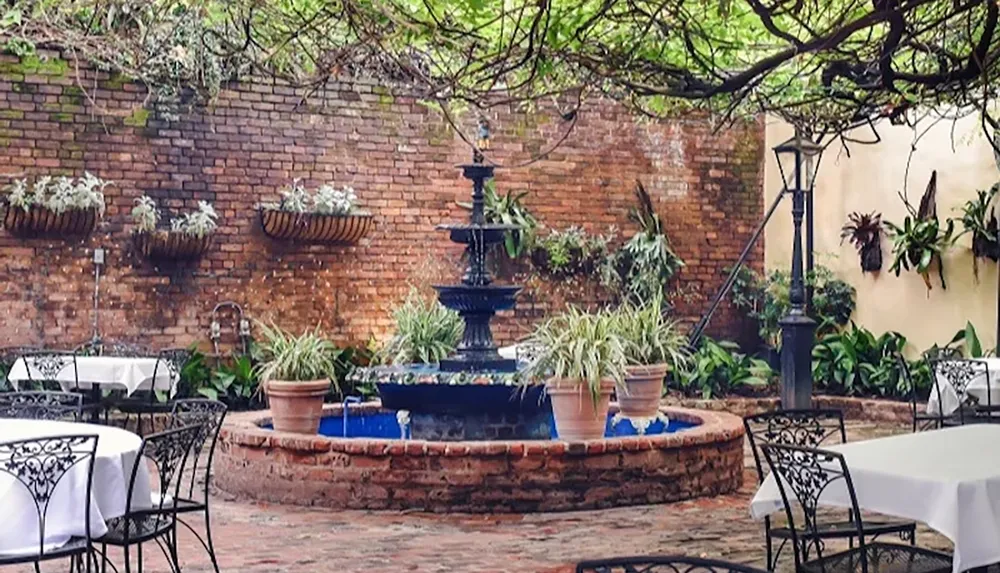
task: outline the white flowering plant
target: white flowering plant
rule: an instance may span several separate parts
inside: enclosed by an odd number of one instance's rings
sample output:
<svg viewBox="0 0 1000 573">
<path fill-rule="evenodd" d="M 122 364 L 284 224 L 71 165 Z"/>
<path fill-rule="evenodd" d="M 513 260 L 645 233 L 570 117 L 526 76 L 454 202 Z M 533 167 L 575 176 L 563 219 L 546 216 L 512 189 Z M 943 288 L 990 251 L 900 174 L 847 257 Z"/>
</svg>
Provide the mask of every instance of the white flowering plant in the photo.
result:
<svg viewBox="0 0 1000 573">
<path fill-rule="evenodd" d="M 185 234 L 200 238 L 207 236 L 216 230 L 218 215 L 211 203 L 204 201 L 199 201 L 198 208 L 194 211 L 180 215 L 171 219 L 170 224 L 170 232 Z M 161 216 L 154 200 L 145 195 L 135 200 L 136 205 L 132 211 L 132 217 L 139 232 L 148 233 L 155 231 L 160 220 Z"/>
<path fill-rule="evenodd" d="M 282 198 L 279 203 L 266 203 L 261 206 L 266 209 L 300 213 L 312 213 L 334 215 L 367 214 L 357 208 L 357 196 L 353 188 L 345 185 L 342 189 L 338 189 L 332 184 L 321 185 L 315 192 L 311 192 L 302 184 L 300 179 L 295 179 L 291 185 L 280 192 Z"/>
<path fill-rule="evenodd" d="M 26 178 L 15 180 L 7 189 L 7 203 L 13 207 L 27 211 L 33 206 L 39 206 L 60 214 L 70 210 L 82 210 L 93 209 L 103 216 L 105 206 L 103 190 L 112 183 L 86 172 L 81 178 L 43 176 L 37 178 L 31 186 Z"/>
</svg>

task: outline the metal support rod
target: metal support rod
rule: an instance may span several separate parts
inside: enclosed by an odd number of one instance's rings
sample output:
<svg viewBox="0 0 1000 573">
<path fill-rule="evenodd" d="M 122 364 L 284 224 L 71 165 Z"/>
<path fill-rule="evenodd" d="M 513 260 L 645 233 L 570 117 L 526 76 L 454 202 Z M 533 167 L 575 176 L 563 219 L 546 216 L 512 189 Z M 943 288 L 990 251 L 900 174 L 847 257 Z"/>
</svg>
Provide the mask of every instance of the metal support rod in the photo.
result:
<svg viewBox="0 0 1000 573">
<path fill-rule="evenodd" d="M 776 210 L 784 196 L 784 190 L 777 195 L 762 219 L 754 231 L 722 286 L 713 298 L 708 310 L 702 317 L 692 331 L 688 343 L 689 347 L 695 348 L 698 343 L 714 313 L 735 282 L 737 274 L 742 267 L 773 214 Z"/>
<path fill-rule="evenodd" d="M 814 317 L 814 242 L 814 227 L 813 194 L 810 188 L 806 195 L 806 212 L 805 216 L 806 228 L 806 251 L 805 255 L 806 259 L 805 277 L 806 281 L 806 294 L 805 306 L 807 315 Z"/>
</svg>

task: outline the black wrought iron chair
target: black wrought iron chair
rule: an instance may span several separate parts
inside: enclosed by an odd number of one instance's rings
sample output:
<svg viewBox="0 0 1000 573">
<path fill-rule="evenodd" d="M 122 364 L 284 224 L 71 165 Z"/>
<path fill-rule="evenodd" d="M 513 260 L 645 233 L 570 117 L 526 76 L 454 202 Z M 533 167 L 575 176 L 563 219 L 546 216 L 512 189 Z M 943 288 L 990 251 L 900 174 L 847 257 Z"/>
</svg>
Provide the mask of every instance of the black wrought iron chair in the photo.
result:
<svg viewBox="0 0 1000 573">
<path fill-rule="evenodd" d="M 186 348 L 171 348 L 154 353 L 157 359 L 149 389 L 137 390 L 131 397 L 117 401 L 116 407 L 125 417 L 124 423 L 126 428 L 135 423 L 134 430 L 140 435 L 153 431 L 156 415 L 167 416 L 174 406 L 168 401 L 162 401 L 158 398 L 155 386 L 155 381 L 164 371 L 168 372 L 172 380 L 179 384 L 182 371 L 184 366 L 190 358 L 192 352 Z"/>
<path fill-rule="evenodd" d="M 767 573 L 760 569 L 745 565 L 721 560 L 689 557 L 683 556 L 639 556 L 600 560 L 585 561 L 578 564 L 575 573 Z"/>
<path fill-rule="evenodd" d="M 130 476 L 125 515 L 106 521 L 108 532 L 96 541 L 101 544 L 102 573 L 106 571 L 107 557 L 107 546 L 122 547 L 124 552 L 124 573 L 131 573 L 131 549 L 135 546 L 139 573 L 143 570 L 143 544 L 153 541 L 158 545 L 174 571 L 180 571 L 175 541 L 176 525 L 176 513 L 170 509 L 171 500 L 178 499 L 184 468 L 195 441 L 202 430 L 200 426 L 187 426 L 149 435 L 144 438 Z M 150 507 L 135 507 L 134 495 L 140 464 L 146 464 L 148 459 L 155 471 L 155 476 L 150 476 L 155 484 Z"/>
<path fill-rule="evenodd" d="M 841 443 L 847 443 L 843 414 L 840 410 L 824 409 L 803 409 L 799 410 L 783 410 L 744 417 L 745 432 L 749 441 L 760 483 L 762 483 L 767 475 L 760 448 L 765 444 L 774 444 L 816 447 L 831 439 Z M 774 527 L 769 516 L 764 518 L 767 570 L 774 570 L 785 544 L 794 539 L 793 531 L 788 526 Z M 846 520 L 824 521 L 815 532 L 807 532 L 806 536 L 817 535 L 821 540 L 838 539 L 853 539 L 857 534 L 856 520 L 854 513 L 849 513 Z M 872 537 L 887 534 L 896 534 L 914 541 L 916 525 L 912 522 L 884 520 L 873 521 L 866 523 L 866 534 Z M 775 551 L 774 543 L 776 539 L 781 541 Z"/>
<path fill-rule="evenodd" d="M 75 352 L 58 350 L 38 350 L 23 354 L 26 367 L 27 382 L 31 389 L 59 391 L 65 389 L 72 391 L 79 391 L 79 378 Z"/>
<path fill-rule="evenodd" d="M 12 386 L 7 379 L 7 374 L 16 360 L 26 354 L 37 352 L 40 348 L 33 346 L 9 346 L 0 348 L 0 391 L 12 390 Z"/>
<path fill-rule="evenodd" d="M 941 390 L 940 381 L 943 380 L 952 386 L 959 398 L 960 406 L 955 412 L 945 416 L 943 410 L 942 399 L 938 400 L 942 416 L 942 426 L 949 426 L 962 425 L 979 421 L 986 421 L 994 409 L 991 402 L 990 379 L 988 364 L 982 360 L 959 358 L 940 358 L 930 360 L 931 372 L 939 391 Z M 982 404 L 968 393 L 969 386 L 974 379 L 983 375 L 987 382 L 986 403 Z"/>
<path fill-rule="evenodd" d="M 209 502 L 212 466 L 218 435 L 227 412 L 228 408 L 224 403 L 215 400 L 203 399 L 182 399 L 174 401 L 171 413 L 171 427 L 179 427 L 195 425 L 201 428 L 193 445 L 193 461 L 187 467 L 186 475 L 182 477 L 181 493 L 169 507 L 178 514 L 203 513 L 205 522 L 205 538 L 201 537 L 190 524 L 178 517 L 178 522 L 186 527 L 199 541 L 209 555 L 214 570 L 218 573 L 219 569 L 212 536 Z M 199 460 L 204 460 L 204 464 L 200 465 Z"/>
<path fill-rule="evenodd" d="M 83 411 L 83 399 L 81 395 L 76 393 L 51 391 L 18 391 L 12 392 L 0 393 L 0 418 L 9 418 L 39 420 L 66 421 L 80 421 Z"/>
<path fill-rule="evenodd" d="M 908 363 L 902 353 L 896 352 L 894 356 L 900 375 L 908 387 L 911 410 L 912 430 L 914 432 L 937 429 L 947 425 L 954 425 L 959 422 L 951 420 L 952 416 L 946 416 L 943 411 L 943 406 L 939 398 L 937 412 L 928 413 L 921 405 L 919 401 L 918 390 Z M 930 361 L 924 358 L 930 372 L 932 392 L 940 396 L 940 388 L 938 380 L 930 366 Z"/>
<path fill-rule="evenodd" d="M 910 545 L 866 541 L 866 537 L 871 537 L 871 531 L 861 516 L 856 493 L 847 464 L 842 455 L 832 451 L 786 445 L 766 444 L 760 447 L 776 479 L 785 510 L 795 554 L 796 572 L 807 573 L 888 573 L 895 571 L 910 573 L 949 573 L 952 569 L 952 555 Z M 830 553 L 826 549 L 826 539 L 820 534 L 825 525 L 817 517 L 821 496 L 839 487 L 845 488 L 853 515 L 857 516 L 853 523 L 855 531 L 850 549 Z"/>
<path fill-rule="evenodd" d="M 0 566 L 34 564 L 37 573 L 40 562 L 71 559 L 70 569 L 96 571 L 91 532 L 91 495 L 94 463 L 98 439 L 97 435 L 67 435 L 36 439 L 0 442 L 0 473 L 8 474 L 12 479 L 13 487 L 20 487 L 33 500 L 38 519 L 38 551 L 12 554 L 0 554 Z M 68 542 L 58 547 L 46 547 L 45 539 L 46 523 L 50 502 L 57 487 L 70 472 L 75 470 L 82 463 L 86 468 L 86 495 L 79 497 L 83 510 L 83 522 L 80 526 L 85 536 L 70 538 Z"/>
</svg>

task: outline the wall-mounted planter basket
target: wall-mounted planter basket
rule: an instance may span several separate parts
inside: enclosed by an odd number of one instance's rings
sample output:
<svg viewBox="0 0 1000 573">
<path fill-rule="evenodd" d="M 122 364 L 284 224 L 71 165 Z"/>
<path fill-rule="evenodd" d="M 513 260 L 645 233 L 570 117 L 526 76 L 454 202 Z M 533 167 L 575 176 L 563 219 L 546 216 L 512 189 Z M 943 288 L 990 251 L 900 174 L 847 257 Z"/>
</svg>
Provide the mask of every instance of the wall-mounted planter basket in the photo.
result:
<svg viewBox="0 0 1000 573">
<path fill-rule="evenodd" d="M 169 232 L 164 230 L 151 233 L 134 232 L 132 236 L 135 247 L 139 253 L 146 258 L 157 260 L 191 260 L 199 258 L 206 252 L 212 242 L 212 234 L 200 237 L 184 233 Z"/>
<path fill-rule="evenodd" d="M 70 209 L 61 213 L 57 213 L 45 207 L 33 205 L 26 211 L 20 208 L 7 205 L 4 213 L 3 224 L 4 228 L 12 234 L 25 237 L 74 235 L 87 235 L 93 231 L 99 218 L 98 214 L 96 209 Z"/>
<path fill-rule="evenodd" d="M 271 209 L 260 209 L 261 222 L 264 233 L 273 239 L 313 243 L 325 243 L 342 244 L 355 243 L 367 235 L 374 226 L 374 217 L 370 214 L 333 215 L 312 213 L 300 213 Z"/>
</svg>

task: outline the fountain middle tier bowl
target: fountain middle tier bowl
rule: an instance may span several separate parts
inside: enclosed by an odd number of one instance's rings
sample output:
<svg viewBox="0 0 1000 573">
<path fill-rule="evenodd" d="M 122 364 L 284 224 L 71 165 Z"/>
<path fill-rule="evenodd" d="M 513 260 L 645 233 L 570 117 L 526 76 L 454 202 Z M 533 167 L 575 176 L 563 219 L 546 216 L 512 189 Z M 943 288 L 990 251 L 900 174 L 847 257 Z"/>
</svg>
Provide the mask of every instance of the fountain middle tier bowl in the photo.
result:
<svg viewBox="0 0 1000 573">
<path fill-rule="evenodd" d="M 511 309 L 515 306 L 517 294 L 523 287 L 508 285 L 489 285 L 481 286 L 459 285 L 433 286 L 438 293 L 440 303 L 446 307 L 462 313 L 486 313 Z"/>
<path fill-rule="evenodd" d="M 444 224 L 436 226 L 439 229 L 449 231 L 451 241 L 457 243 L 465 244 L 476 243 L 487 245 L 498 244 L 504 241 L 505 232 L 518 230 L 522 227 L 515 225 L 496 224 L 492 223 L 484 224 L 471 224 L 463 223 L 461 224 Z"/>
</svg>

